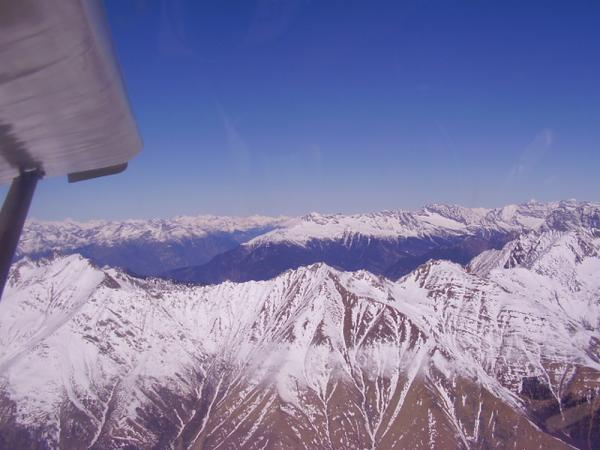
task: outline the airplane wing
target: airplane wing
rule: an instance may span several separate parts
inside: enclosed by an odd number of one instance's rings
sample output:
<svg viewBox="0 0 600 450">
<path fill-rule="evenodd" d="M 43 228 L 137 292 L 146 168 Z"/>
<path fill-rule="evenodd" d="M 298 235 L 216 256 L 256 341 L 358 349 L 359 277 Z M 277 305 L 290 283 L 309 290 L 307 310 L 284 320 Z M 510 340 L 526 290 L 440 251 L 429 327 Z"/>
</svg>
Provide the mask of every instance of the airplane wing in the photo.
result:
<svg viewBox="0 0 600 450">
<path fill-rule="evenodd" d="M 40 169 L 49 177 L 121 166 L 138 153 L 141 147 L 141 142 L 129 105 L 119 69 L 115 60 L 102 4 L 98 1 L 82 0 L 63 0 L 56 2 L 41 0 L 1 0 L 0 5 L 0 184 L 8 183 L 23 170 Z"/>
<path fill-rule="evenodd" d="M 3 283 L 1 277 L 7 275 L 16 244 L 14 232 L 17 228 L 17 242 L 24 221 L 37 179 L 43 176 L 67 176 L 71 182 L 112 174 L 125 170 L 128 161 L 140 151 L 142 144 L 130 107 L 119 68 L 115 58 L 103 6 L 99 0 L 0 0 L 0 184 L 13 183 L 0 215 L 0 296 Z"/>
</svg>

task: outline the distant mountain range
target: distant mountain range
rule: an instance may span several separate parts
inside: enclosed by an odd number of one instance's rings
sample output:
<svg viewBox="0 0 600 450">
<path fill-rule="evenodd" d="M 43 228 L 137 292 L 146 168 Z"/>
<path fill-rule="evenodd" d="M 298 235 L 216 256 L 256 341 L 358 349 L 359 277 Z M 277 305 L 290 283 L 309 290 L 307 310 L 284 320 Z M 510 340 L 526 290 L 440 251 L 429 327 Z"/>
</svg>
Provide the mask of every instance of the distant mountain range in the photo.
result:
<svg viewBox="0 0 600 450">
<path fill-rule="evenodd" d="M 449 261 L 429 260 L 396 281 L 365 271 L 341 271 L 323 262 L 289 270 L 267 281 L 227 282 L 212 286 L 190 286 L 159 279 L 140 279 L 114 268 L 99 268 L 79 255 L 59 256 L 40 260 L 23 259 L 14 265 L 0 308 L 0 448 L 185 449 L 351 449 L 469 449 L 502 448 L 535 449 L 600 448 L 600 228 L 597 204 L 571 202 L 551 205 L 532 204 L 495 210 L 429 207 L 417 212 L 348 216 L 308 216 L 257 237 L 217 259 L 244 249 L 261 265 L 273 260 L 272 249 L 303 248 L 310 254 L 334 255 L 330 249 L 385 249 L 386 239 L 401 247 L 404 239 L 416 248 L 446 248 L 469 239 L 482 239 L 480 247 L 499 246 L 481 253 L 464 266 Z M 338 263 L 359 264 L 360 259 L 351 250 L 352 259 L 337 259 Z M 498 243 L 514 235 L 504 246 Z"/>
<path fill-rule="evenodd" d="M 389 211 L 371 214 L 333 215 L 311 214 L 300 218 L 266 217 L 233 218 L 208 216 L 186 217 L 164 220 L 77 223 L 73 222 L 30 222 L 26 225 L 18 255 L 36 258 L 53 254 L 81 254 L 99 266 L 119 267 L 138 275 L 159 276 L 179 281 L 203 284 L 214 284 L 229 280 L 235 281 L 266 280 L 293 269 L 322 261 L 339 270 L 366 270 L 395 280 L 431 259 L 444 259 L 465 265 L 484 250 L 500 248 L 524 232 L 546 230 L 569 230 L 580 226 L 600 227 L 600 203 L 566 201 L 549 203 L 532 202 L 495 209 L 473 208 L 443 205 L 430 205 L 416 211 Z"/>
<path fill-rule="evenodd" d="M 260 216 L 238 217 L 199 216 L 168 219 L 113 221 L 102 221 L 78 222 L 70 220 L 57 222 L 30 220 L 25 225 L 17 253 L 17 259 L 25 256 L 36 259 L 53 255 L 80 254 L 101 266 L 119 267 L 138 275 L 147 276 L 155 276 L 178 268 L 204 264 L 217 255 L 235 248 L 244 242 L 286 224 L 290 220 L 284 217 L 273 218 Z"/>
</svg>

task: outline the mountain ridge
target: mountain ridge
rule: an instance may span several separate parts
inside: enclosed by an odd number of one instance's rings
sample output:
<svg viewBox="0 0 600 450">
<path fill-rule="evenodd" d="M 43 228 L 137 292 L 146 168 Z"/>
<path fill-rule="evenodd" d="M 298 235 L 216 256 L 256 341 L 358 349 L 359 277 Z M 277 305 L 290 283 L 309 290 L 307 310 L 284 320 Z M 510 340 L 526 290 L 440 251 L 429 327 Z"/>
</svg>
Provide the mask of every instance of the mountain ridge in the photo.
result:
<svg viewBox="0 0 600 450">
<path fill-rule="evenodd" d="M 213 286 L 186 286 L 159 279 L 139 280 L 115 269 L 95 267 L 79 255 L 39 261 L 23 260 L 14 267 L 0 311 L 2 406 L 6 412 L 0 424 L 0 439 L 8 443 L 61 443 L 75 447 L 110 448 L 125 444 L 135 448 L 290 448 L 477 448 L 510 444 L 522 448 L 594 448 L 599 436 L 600 315 L 598 278 L 600 238 L 587 228 L 568 231 L 543 231 L 521 235 L 521 248 L 536 249 L 542 241 L 548 251 L 533 252 L 523 263 L 505 267 L 506 259 L 490 251 L 484 271 L 475 261 L 469 268 L 447 261 L 430 261 L 395 282 L 365 271 L 343 272 L 322 263 L 287 271 L 270 281 L 228 282 Z M 507 244 L 505 252 L 518 254 L 516 244 Z M 555 267 L 564 268 L 565 277 L 556 277 Z"/>
<path fill-rule="evenodd" d="M 180 281 L 214 284 L 228 279 L 239 281 L 269 279 L 287 269 L 322 261 L 345 270 L 365 269 L 395 280 L 430 259 L 447 259 L 466 265 L 482 251 L 500 248 L 524 232 L 558 229 L 565 231 L 583 226 L 600 230 L 600 203 L 565 201 L 551 203 L 532 202 L 495 209 L 467 208 L 454 205 L 430 205 L 414 212 L 398 211 L 353 215 L 330 215 L 312 214 L 291 222 L 286 226 L 267 232 L 215 257 L 205 264 L 166 272 L 164 276 Z"/>
<path fill-rule="evenodd" d="M 312 213 L 299 218 L 252 216 L 246 218 L 209 216 L 181 217 L 170 219 L 77 222 L 70 220 L 58 222 L 29 221 L 25 226 L 16 259 L 26 256 L 40 258 L 54 253 L 63 254 L 80 253 L 98 264 L 121 268 L 142 276 L 161 276 L 187 282 L 216 283 L 229 279 L 241 281 L 270 278 L 287 269 L 322 261 L 344 270 L 364 269 L 396 279 L 429 259 L 449 259 L 465 265 L 484 250 L 499 249 L 522 232 L 536 230 L 544 225 L 548 229 L 568 229 L 579 226 L 600 227 L 600 203 L 570 201 L 543 203 L 531 201 L 520 205 L 510 205 L 500 208 L 468 208 L 456 205 L 431 204 L 414 211 L 400 210 L 361 214 L 326 214 Z"/>
<path fill-rule="evenodd" d="M 207 215 L 192 217 L 185 216 L 168 219 L 78 222 L 69 220 L 58 222 L 30 220 L 26 222 L 16 255 L 17 259 L 27 256 L 35 258 L 45 257 L 54 253 L 61 254 L 80 253 L 98 264 L 125 268 L 135 274 L 152 276 L 181 267 L 208 262 L 214 256 L 234 248 L 249 239 L 286 223 L 289 219 L 285 217 L 250 216 L 246 217 L 223 217 Z"/>
</svg>

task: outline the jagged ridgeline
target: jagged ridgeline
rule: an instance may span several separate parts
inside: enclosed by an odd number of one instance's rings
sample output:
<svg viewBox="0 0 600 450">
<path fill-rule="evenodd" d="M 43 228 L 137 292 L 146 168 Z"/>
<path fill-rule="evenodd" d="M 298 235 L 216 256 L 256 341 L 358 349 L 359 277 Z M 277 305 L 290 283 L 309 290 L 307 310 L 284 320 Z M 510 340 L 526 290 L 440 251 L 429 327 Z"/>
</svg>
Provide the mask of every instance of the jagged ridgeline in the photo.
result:
<svg viewBox="0 0 600 450">
<path fill-rule="evenodd" d="M 464 266 L 447 260 L 429 260 L 396 280 L 366 271 L 344 271 L 322 262 L 288 270 L 269 280 L 197 286 L 158 279 L 138 279 L 117 268 L 99 267 L 78 254 L 39 260 L 23 259 L 15 264 L 0 307 L 0 377 L 1 383 L 0 448 L 195 448 L 309 448 L 445 449 L 516 448 L 523 449 L 600 448 L 600 237 L 597 205 L 572 202 L 552 205 L 533 204 L 491 211 L 433 207 L 411 214 L 422 217 L 413 227 L 452 230 L 471 230 L 474 223 L 509 224 L 514 238 L 498 249 L 485 250 Z M 311 238 L 338 239 L 337 231 L 327 236 L 317 234 L 334 224 L 348 238 L 346 218 L 373 218 L 383 224 L 402 213 L 361 216 L 313 216 L 288 223 L 243 245 L 268 248 L 280 237 L 287 240 L 301 227 L 312 227 Z"/>
<path fill-rule="evenodd" d="M 600 205 L 593 203 L 569 201 L 552 203 L 532 202 L 495 209 L 467 208 L 458 206 L 430 205 L 417 211 L 391 211 L 370 214 L 332 215 L 311 214 L 300 218 L 273 218 L 256 216 L 247 218 L 204 216 L 160 220 L 112 222 L 100 221 L 83 223 L 30 221 L 25 228 L 18 255 L 38 258 L 56 254 L 80 254 L 100 266 L 118 267 L 141 276 L 160 276 L 178 281 L 206 284 L 214 284 L 227 280 L 242 281 L 271 279 L 287 270 L 321 262 L 342 270 L 364 270 L 396 280 L 431 259 L 444 259 L 465 265 L 484 250 L 499 249 L 522 233 L 547 229 L 566 230 L 581 226 L 600 228 Z"/>
</svg>

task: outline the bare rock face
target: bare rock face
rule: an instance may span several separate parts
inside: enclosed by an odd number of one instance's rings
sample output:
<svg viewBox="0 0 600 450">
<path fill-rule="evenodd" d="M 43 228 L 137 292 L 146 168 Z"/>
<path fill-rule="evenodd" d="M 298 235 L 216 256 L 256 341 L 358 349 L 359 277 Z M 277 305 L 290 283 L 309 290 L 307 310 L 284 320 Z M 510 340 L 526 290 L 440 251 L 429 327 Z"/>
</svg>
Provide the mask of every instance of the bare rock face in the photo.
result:
<svg viewBox="0 0 600 450">
<path fill-rule="evenodd" d="M 14 268 L 0 308 L 0 448 L 189 449 L 243 448 L 470 449 L 497 448 L 541 449 L 600 448 L 600 239 L 583 227 L 571 230 L 540 230 L 477 257 L 468 268 L 446 261 L 429 261 L 396 282 L 363 271 L 343 272 L 321 263 L 290 270 L 271 280 L 200 287 L 179 285 L 162 280 L 134 278 L 116 269 L 99 269 L 77 255 L 38 261 L 22 260 Z"/>
</svg>

